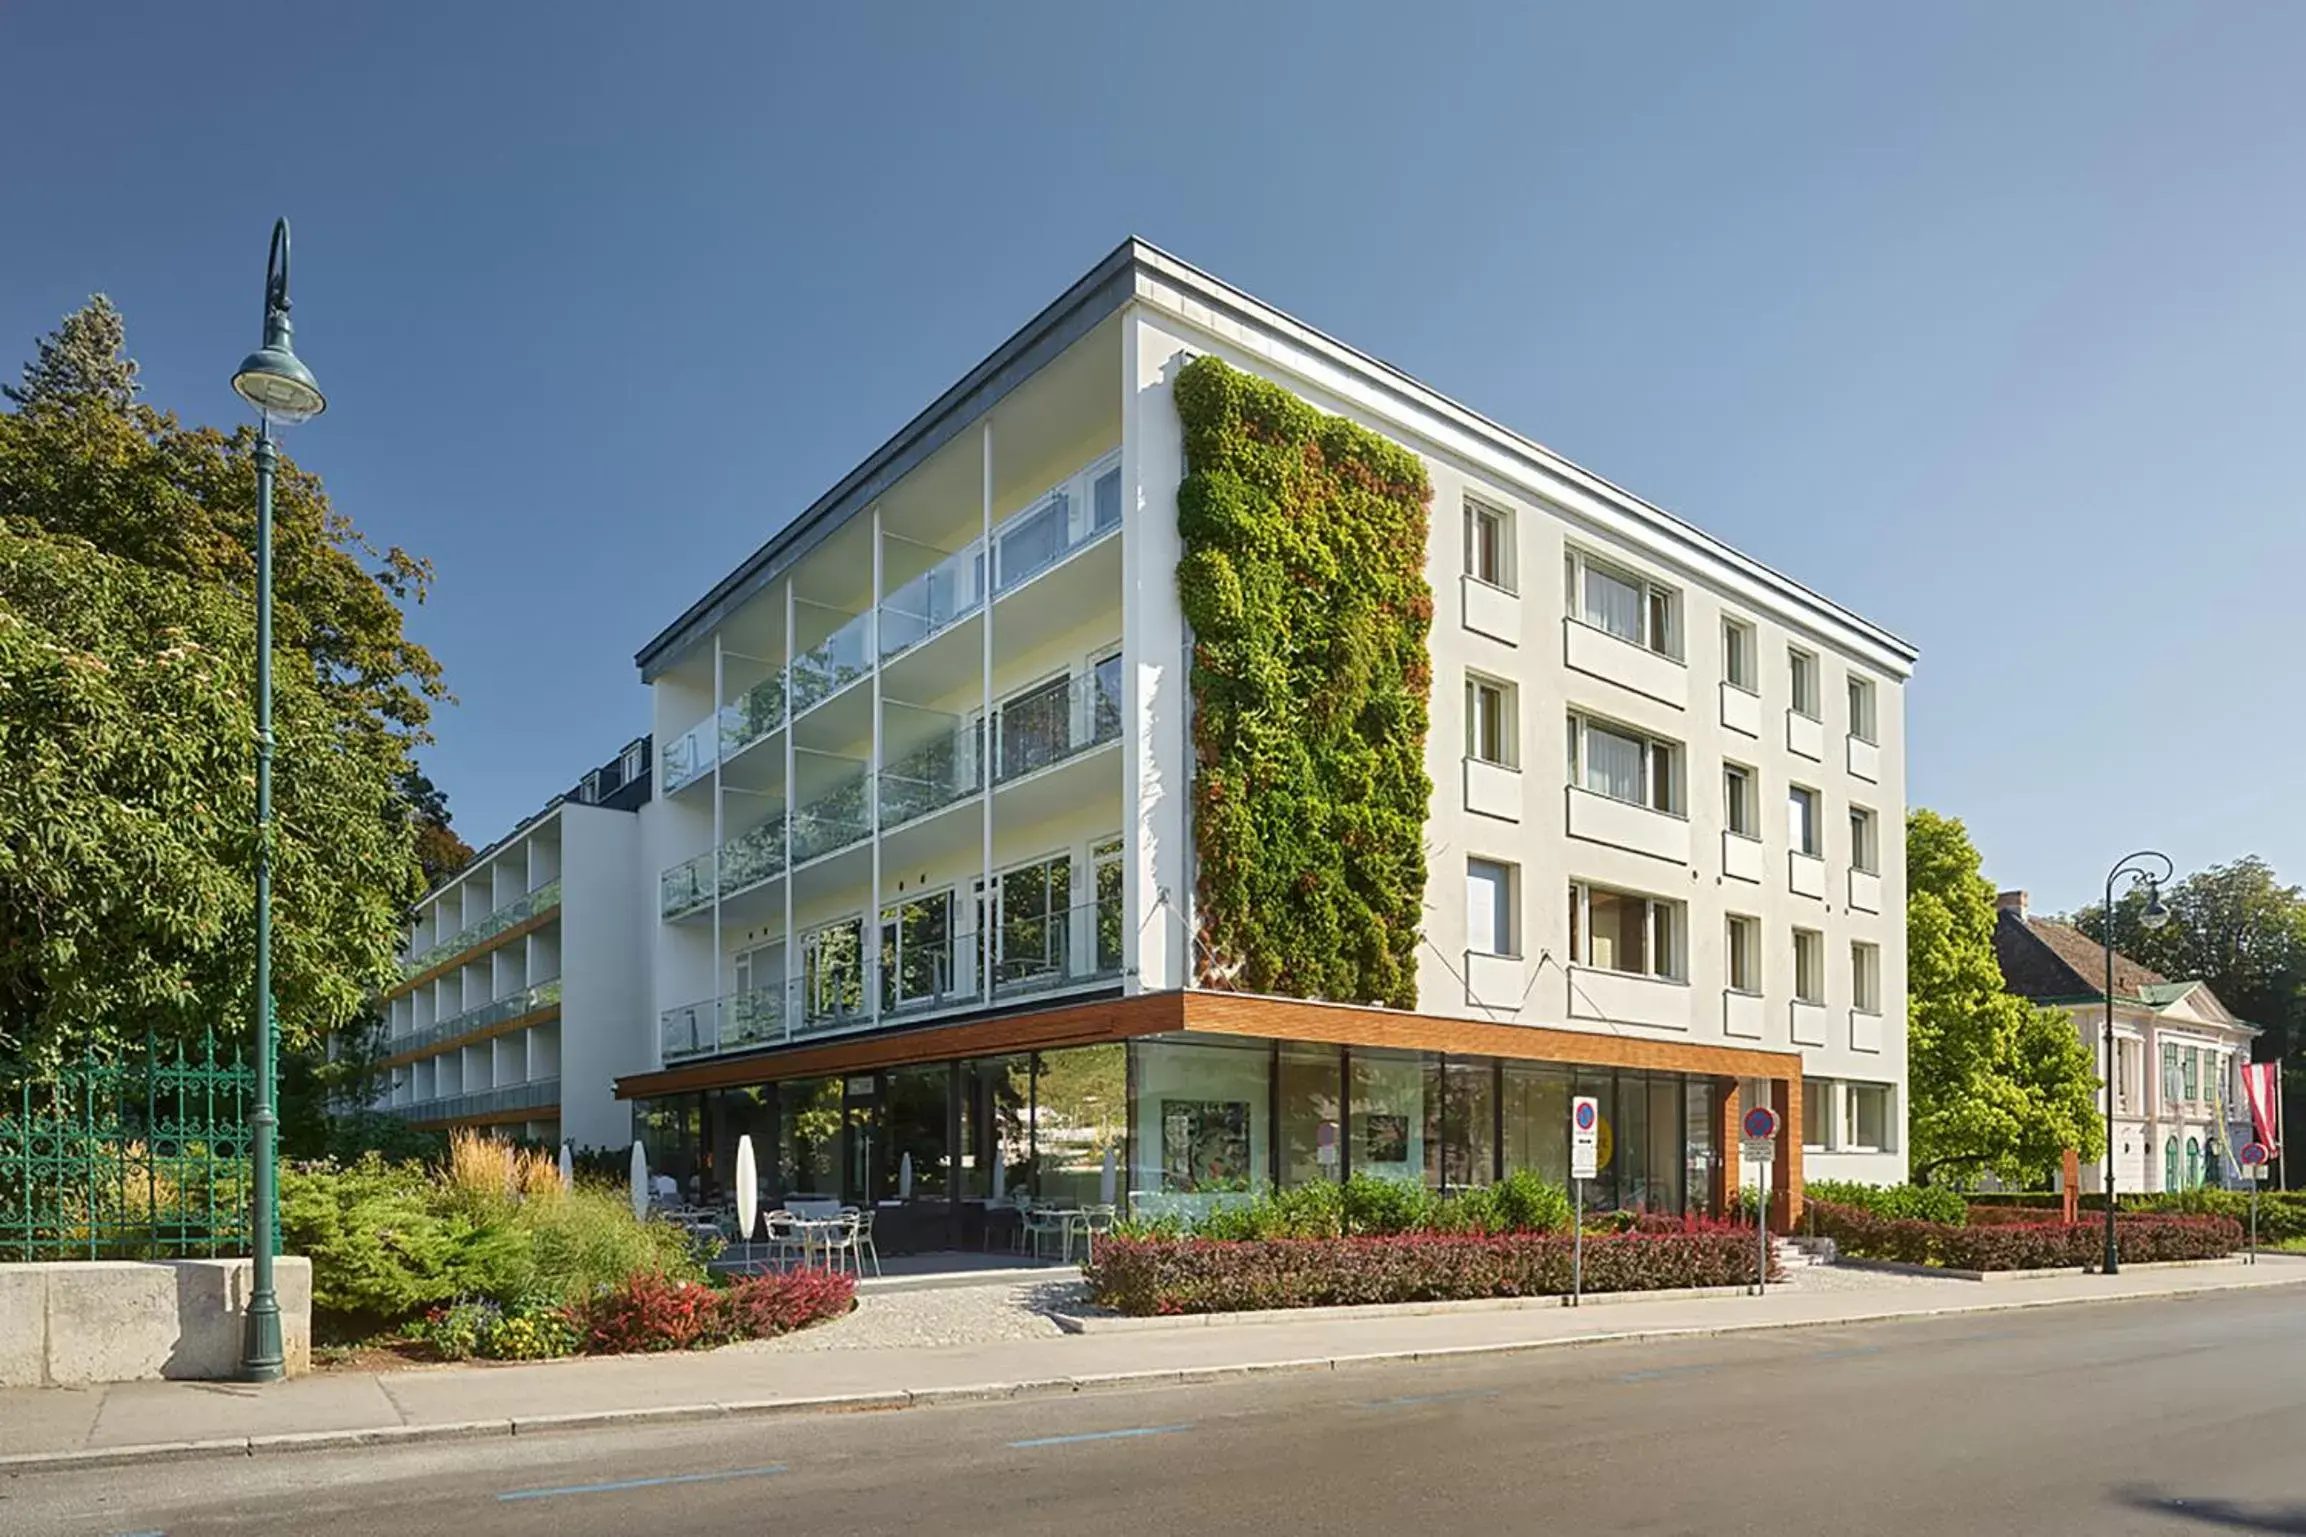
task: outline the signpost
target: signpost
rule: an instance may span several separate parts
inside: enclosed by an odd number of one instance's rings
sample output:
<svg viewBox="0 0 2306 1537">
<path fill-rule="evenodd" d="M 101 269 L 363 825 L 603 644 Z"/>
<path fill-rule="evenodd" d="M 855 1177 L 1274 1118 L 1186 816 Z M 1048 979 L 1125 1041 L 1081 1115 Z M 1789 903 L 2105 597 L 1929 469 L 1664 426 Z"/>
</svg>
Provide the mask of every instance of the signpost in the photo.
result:
<svg viewBox="0 0 2306 1537">
<path fill-rule="evenodd" d="M 2270 1154 L 2264 1143 L 2253 1139 L 2239 1150 L 2238 1159 L 2250 1181 L 2249 1222 L 2249 1239 L 2246 1263 L 2256 1264 L 2258 1194 L 2260 1185 L 2266 1176 Z"/>
<path fill-rule="evenodd" d="M 1743 1156 L 1758 1163 L 1760 1170 L 1758 1186 L 1757 1213 L 1758 1256 L 1757 1295 L 1765 1293 L 1770 1254 L 1767 1215 L 1770 1173 L 1774 1160 L 1775 1140 L 1780 1128 L 1780 1117 L 1768 1106 L 1756 1106 L 1746 1111 L 1742 1119 Z"/>
<path fill-rule="evenodd" d="M 1569 1305 L 1580 1306 L 1582 1288 L 1583 1184 L 1598 1175 L 1599 1108 L 1597 1099 L 1589 1096 L 1574 1096 L 1571 1103 L 1571 1174 L 1573 1186 L 1573 1284 Z"/>
</svg>

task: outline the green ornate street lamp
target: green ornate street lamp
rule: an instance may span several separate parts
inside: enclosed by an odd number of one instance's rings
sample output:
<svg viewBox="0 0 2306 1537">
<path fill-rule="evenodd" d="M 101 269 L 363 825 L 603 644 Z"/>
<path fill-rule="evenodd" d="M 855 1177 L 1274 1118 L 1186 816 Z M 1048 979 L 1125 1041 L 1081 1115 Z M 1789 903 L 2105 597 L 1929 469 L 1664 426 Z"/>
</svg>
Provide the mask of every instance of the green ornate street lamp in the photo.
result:
<svg viewBox="0 0 2306 1537">
<path fill-rule="evenodd" d="M 2102 1273 L 2118 1275 L 2115 1199 L 2115 1083 L 2117 1078 L 2114 997 L 2114 887 L 2118 878 L 2127 875 L 2133 888 L 2142 883 L 2146 888 L 2146 905 L 2139 921 L 2146 930 L 2160 929 L 2170 917 L 2161 897 L 2161 884 L 2174 876 L 2174 863 L 2163 853 L 2147 850 L 2125 856 L 2107 875 L 2103 908 L 2105 981 L 2104 996 L 2104 1029 L 2106 1110 L 2104 1175 L 2102 1181 L 2105 1205 Z M 2152 1067 L 2141 1056 L 2141 1076 Z"/>
<path fill-rule="evenodd" d="M 270 965 L 271 768 L 274 749 L 271 676 L 273 498 L 277 459 L 272 430 L 319 416 L 327 404 L 313 376 L 292 350 L 289 314 L 290 225 L 283 219 L 276 222 L 268 258 L 262 347 L 243 361 L 231 380 L 235 391 L 258 409 L 256 558 L 257 566 L 257 725 L 255 939 L 256 1074 L 250 1119 L 254 1170 L 252 1201 L 253 1282 L 245 1316 L 243 1377 L 256 1383 L 281 1379 L 285 1370 L 283 1335 L 275 1284 L 277 1115 L 275 1106 L 276 1028 Z"/>
</svg>

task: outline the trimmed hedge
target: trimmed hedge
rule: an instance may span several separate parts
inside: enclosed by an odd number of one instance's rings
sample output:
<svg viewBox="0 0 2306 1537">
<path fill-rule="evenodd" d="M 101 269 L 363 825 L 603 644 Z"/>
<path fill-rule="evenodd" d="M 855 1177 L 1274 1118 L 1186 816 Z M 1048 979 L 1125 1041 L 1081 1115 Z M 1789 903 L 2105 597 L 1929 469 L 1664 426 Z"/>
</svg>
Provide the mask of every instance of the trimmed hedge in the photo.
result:
<svg viewBox="0 0 2306 1537">
<path fill-rule="evenodd" d="M 2103 1224 L 1991 1220 L 1975 1226 L 1958 1226 L 1907 1219 L 1884 1218 L 1849 1207 L 1814 1201 L 1809 1207 L 1817 1234 L 1832 1238 L 1840 1251 L 1853 1257 L 1980 1271 L 2046 1268 L 2083 1268 L 2095 1265 L 2102 1256 Z M 2241 1227 L 2227 1217 L 2203 1215 L 2166 1216 L 2143 1214 L 2117 1216 L 2117 1242 L 2122 1257 L 2137 1262 L 2211 1259 L 2232 1254 L 2245 1241 Z"/>
<path fill-rule="evenodd" d="M 767 1273 L 740 1281 L 725 1291 L 709 1285 L 643 1274 L 604 1290 L 568 1311 L 583 1350 L 592 1354 L 650 1353 L 711 1348 L 741 1340 L 767 1338 L 846 1314 L 853 1304 L 855 1279 L 840 1272 L 806 1269 Z"/>
<path fill-rule="evenodd" d="M 1084 1269 L 1093 1302 L 1128 1316 L 1142 1316 L 1559 1295 L 1571 1287 L 1573 1239 L 1561 1234 L 1471 1235 L 1415 1234 L 1405 1236 L 1236 1242 L 1195 1239 L 1116 1239 L 1099 1246 L 1095 1262 Z M 1584 1290 L 1602 1292 L 1754 1284 L 1758 1259 L 1753 1235 L 1729 1227 L 1699 1226 L 1670 1232 L 1589 1236 L 1584 1243 Z"/>
<path fill-rule="evenodd" d="M 2248 1191 L 2206 1189 L 2186 1192 L 2144 1193 L 2117 1192 L 2118 1211 L 2134 1213 L 2218 1215 L 2247 1224 L 2250 1200 Z M 2306 1191 L 2267 1191 L 2260 1192 L 2258 1219 L 2260 1241 L 2266 1243 L 2306 1237 Z M 1992 1209 L 2059 1210 L 2063 1196 L 2053 1192 L 1995 1192 L 1972 1194 L 1966 1198 L 1973 1212 Z M 2083 1212 L 2103 1212 L 2103 1198 L 2091 1192 L 2078 1197 Z"/>
<path fill-rule="evenodd" d="M 1967 1208 L 1961 1193 L 1947 1187 L 1904 1184 L 1883 1186 L 1836 1180 L 1805 1181 L 1805 1203 L 1816 1202 L 1858 1209 L 1885 1219 L 1916 1219 L 1958 1226 L 1967 1220 Z"/>
</svg>

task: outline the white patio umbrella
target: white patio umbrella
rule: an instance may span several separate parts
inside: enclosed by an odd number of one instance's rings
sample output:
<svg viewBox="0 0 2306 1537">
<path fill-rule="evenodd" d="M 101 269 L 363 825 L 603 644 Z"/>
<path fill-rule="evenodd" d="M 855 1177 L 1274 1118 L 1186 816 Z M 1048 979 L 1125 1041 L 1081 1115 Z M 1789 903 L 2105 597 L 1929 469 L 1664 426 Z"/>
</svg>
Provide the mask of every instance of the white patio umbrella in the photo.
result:
<svg viewBox="0 0 2306 1537">
<path fill-rule="evenodd" d="M 1100 1205 L 1115 1206 L 1117 1197 L 1117 1149 L 1109 1144 L 1105 1150 L 1100 1177 Z"/>
<path fill-rule="evenodd" d="M 643 1143 L 637 1138 L 632 1145 L 630 1165 L 631 1204 L 634 1215 L 638 1220 L 646 1220 L 650 1201 L 648 1164 Z"/>
<path fill-rule="evenodd" d="M 992 1201 L 999 1202 L 1006 1198 L 1006 1163 L 1004 1151 L 996 1145 L 992 1161 Z"/>
<path fill-rule="evenodd" d="M 759 1212 L 759 1192 L 755 1149 L 751 1137 L 747 1134 L 739 1137 L 735 1158 L 736 1207 L 740 1242 L 750 1243 L 754 1237 L 755 1225 Z"/>
<path fill-rule="evenodd" d="M 902 1154 L 898 1174 L 898 1195 L 900 1200 L 909 1201 L 912 1194 L 914 1174 L 912 1158 L 909 1151 Z"/>
<path fill-rule="evenodd" d="M 564 1191 L 572 1191 L 574 1184 L 574 1170 L 572 1146 L 569 1142 L 564 1141 L 559 1150 L 558 1165 L 559 1178 Z"/>
</svg>

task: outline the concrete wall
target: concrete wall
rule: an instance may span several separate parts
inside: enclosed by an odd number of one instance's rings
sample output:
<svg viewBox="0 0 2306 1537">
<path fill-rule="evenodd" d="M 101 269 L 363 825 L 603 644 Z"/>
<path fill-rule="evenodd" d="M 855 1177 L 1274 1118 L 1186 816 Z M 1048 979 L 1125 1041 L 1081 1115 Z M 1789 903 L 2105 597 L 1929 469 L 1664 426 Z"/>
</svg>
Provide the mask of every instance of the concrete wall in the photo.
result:
<svg viewBox="0 0 2306 1537">
<path fill-rule="evenodd" d="M 0 1263 L 0 1387 L 72 1386 L 143 1379 L 232 1380 L 239 1373 L 252 1264 L 244 1259 L 104 1262 Z M 281 1256 L 275 1270 L 287 1369 L 292 1376 L 310 1369 L 310 1260 Z"/>
</svg>

